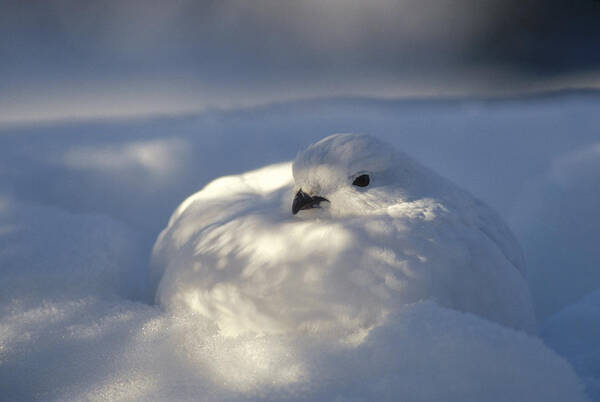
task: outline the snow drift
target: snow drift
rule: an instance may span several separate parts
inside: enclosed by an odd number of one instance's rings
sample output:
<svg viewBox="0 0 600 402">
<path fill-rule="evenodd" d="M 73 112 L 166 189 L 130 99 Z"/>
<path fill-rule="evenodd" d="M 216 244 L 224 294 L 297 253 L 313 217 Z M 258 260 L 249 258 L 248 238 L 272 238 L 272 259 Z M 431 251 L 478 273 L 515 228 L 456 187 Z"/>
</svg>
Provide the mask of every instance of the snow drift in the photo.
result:
<svg viewBox="0 0 600 402">
<path fill-rule="evenodd" d="M 542 339 L 571 362 L 594 400 L 598 400 L 598 307 L 595 295 L 569 305 L 600 286 L 594 270 L 600 260 L 594 248 L 598 224 L 596 147 L 600 122 L 597 95 L 572 93 L 548 97 L 499 101 L 453 100 L 382 101 L 353 99 L 304 101 L 243 110 L 213 111 L 185 117 L 112 121 L 85 121 L 0 129 L 0 190 L 9 190 L 0 197 L 0 378 L 3 400 L 232 400 L 281 399 L 526 400 L 585 400 L 579 381 L 565 360 L 535 338 L 474 316 L 444 308 L 433 302 L 407 304 L 389 316 L 390 325 L 373 328 L 359 344 L 291 333 L 223 337 L 209 320 L 190 312 L 167 313 L 144 298 L 149 250 L 177 204 L 217 176 L 234 175 L 294 157 L 298 150 L 332 132 L 355 131 L 372 133 L 416 157 L 484 200 L 508 220 L 524 247 L 536 306 L 544 308 L 539 319 Z M 310 221 L 315 210 L 301 210 L 294 222 Z M 290 216 L 293 188 L 281 212 Z M 562 312 L 544 321 L 547 315 L 564 306 Z M 278 183 L 260 182 L 265 191 Z"/>
</svg>

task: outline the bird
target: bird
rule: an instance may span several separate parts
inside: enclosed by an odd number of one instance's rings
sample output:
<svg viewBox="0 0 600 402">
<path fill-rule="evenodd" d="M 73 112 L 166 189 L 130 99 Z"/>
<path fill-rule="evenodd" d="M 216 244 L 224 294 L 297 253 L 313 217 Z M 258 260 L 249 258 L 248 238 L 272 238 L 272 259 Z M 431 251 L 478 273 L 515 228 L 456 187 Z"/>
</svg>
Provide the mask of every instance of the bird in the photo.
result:
<svg viewBox="0 0 600 402">
<path fill-rule="evenodd" d="M 246 334 L 280 334 L 293 333 L 335 339 L 354 346 L 364 341 L 370 332 L 392 320 L 404 306 L 428 299 L 444 307 L 476 315 L 508 327 L 534 334 L 536 326 L 523 253 L 513 234 L 497 213 L 477 198 L 387 143 L 371 135 L 348 133 L 328 136 L 299 152 L 294 161 L 269 165 L 246 173 L 218 178 L 180 204 L 155 242 L 151 260 L 151 277 L 156 286 L 156 301 L 168 311 L 199 314 L 215 324 L 223 336 L 234 337 Z"/>
</svg>

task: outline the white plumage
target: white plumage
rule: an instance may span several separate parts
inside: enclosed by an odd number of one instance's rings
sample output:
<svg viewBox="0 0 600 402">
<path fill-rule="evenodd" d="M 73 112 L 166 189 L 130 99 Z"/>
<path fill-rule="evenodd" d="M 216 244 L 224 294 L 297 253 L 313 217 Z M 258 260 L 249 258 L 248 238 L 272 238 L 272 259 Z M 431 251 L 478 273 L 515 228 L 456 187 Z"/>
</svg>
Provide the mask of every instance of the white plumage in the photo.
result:
<svg viewBox="0 0 600 402">
<path fill-rule="evenodd" d="M 475 198 L 388 145 L 368 135 L 340 134 L 325 138 L 299 154 L 294 162 L 274 165 L 240 175 L 219 178 L 183 202 L 177 209 L 156 242 L 153 253 L 153 277 L 158 283 L 157 300 L 170 310 L 191 310 L 211 319 L 225 335 L 236 336 L 247 332 L 272 333 L 302 332 L 341 339 L 349 343 L 360 343 L 372 328 L 382 325 L 406 304 L 430 298 L 443 306 L 474 313 L 507 326 L 534 332 L 535 322 L 520 248 L 510 232 L 495 213 Z M 319 206 L 292 213 L 292 202 L 299 210 L 299 194 L 309 198 L 302 207 Z M 368 175 L 368 186 L 353 185 L 357 177 Z"/>
</svg>

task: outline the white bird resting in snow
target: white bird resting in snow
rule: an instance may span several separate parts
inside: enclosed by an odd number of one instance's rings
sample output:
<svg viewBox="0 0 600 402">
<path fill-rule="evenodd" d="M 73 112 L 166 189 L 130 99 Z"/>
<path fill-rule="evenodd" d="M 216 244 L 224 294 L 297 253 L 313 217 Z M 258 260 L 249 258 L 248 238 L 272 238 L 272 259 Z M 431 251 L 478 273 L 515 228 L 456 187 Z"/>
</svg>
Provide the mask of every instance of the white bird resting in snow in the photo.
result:
<svg viewBox="0 0 600 402">
<path fill-rule="evenodd" d="M 382 325 L 407 304 L 430 298 L 443 306 L 475 314 L 510 327 L 535 333 L 535 321 L 520 248 L 509 230 L 496 214 L 471 195 L 384 143 L 368 135 L 340 134 L 330 136 L 312 145 L 298 155 L 294 162 L 273 165 L 239 175 L 219 178 L 183 202 L 176 210 L 154 246 L 152 266 L 154 280 L 159 281 L 156 301 L 172 311 L 191 311 L 211 319 L 225 336 L 237 336 L 245 333 L 274 334 L 295 332 L 338 338 L 350 344 L 359 344 L 372 329 Z"/>
</svg>

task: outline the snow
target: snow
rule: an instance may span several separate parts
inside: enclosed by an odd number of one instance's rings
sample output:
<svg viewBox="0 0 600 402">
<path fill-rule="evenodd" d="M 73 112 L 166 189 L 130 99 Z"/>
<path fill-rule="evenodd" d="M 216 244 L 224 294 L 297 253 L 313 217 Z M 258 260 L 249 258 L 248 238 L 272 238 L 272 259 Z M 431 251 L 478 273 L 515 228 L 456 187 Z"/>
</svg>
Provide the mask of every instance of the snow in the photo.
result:
<svg viewBox="0 0 600 402">
<path fill-rule="evenodd" d="M 172 316 L 145 304 L 92 297 L 78 299 L 45 301 L 41 306 L 12 306 L 11 312 L 3 317 L 0 383 L 6 400 L 83 400 L 307 400 L 406 400 L 424 401 L 473 400 L 584 401 L 581 386 L 570 366 L 536 339 L 469 315 L 442 308 L 431 302 L 407 306 L 393 321 L 399 324 L 375 330 L 360 347 L 339 346 L 320 339 L 286 336 L 276 336 L 228 338 L 218 334 L 215 328 L 197 316 Z"/>
<path fill-rule="evenodd" d="M 586 400 L 584 393 L 598 401 L 597 291 L 600 281 L 593 268 L 600 264 L 594 245 L 597 241 L 597 150 L 599 121 L 597 95 L 564 94 L 551 97 L 500 101 L 437 101 L 317 100 L 161 119 L 80 122 L 0 129 L 0 321 L 0 387 L 3 399 L 14 400 L 253 400 L 257 399 L 370 400 Z M 247 186 L 266 199 L 292 183 L 289 161 L 310 144 L 334 132 L 366 132 L 384 140 L 484 200 L 509 224 L 523 247 L 540 330 L 540 338 L 430 301 L 405 304 L 388 315 L 388 323 L 343 343 L 336 337 L 289 332 L 224 336 L 212 321 L 189 311 L 166 310 L 153 303 L 154 293 L 148 267 L 152 246 L 176 206 L 217 177 L 229 176 L 211 184 L 215 197 L 206 204 L 220 214 L 217 199 L 232 188 Z M 264 168 L 273 173 L 270 180 L 239 182 L 240 174 Z M 280 195 L 279 214 L 290 213 L 293 192 Z M 385 225 L 370 224 L 370 237 L 386 230 Z M 293 222 L 315 224 L 301 211 Z M 281 245 L 264 235 L 276 256 Z M 391 255 L 374 250 L 372 255 L 384 261 Z M 435 211 L 434 204 L 423 203 L 420 211 Z"/>
<path fill-rule="evenodd" d="M 543 335 L 547 344 L 562 355 L 568 357 L 575 368 L 587 385 L 588 392 L 594 400 L 600 399 L 600 345 L 598 341 L 600 337 L 600 290 L 596 290 L 574 303 L 569 305 L 548 319 L 543 329 Z"/>
<path fill-rule="evenodd" d="M 50 296 L 64 295 L 66 289 L 73 294 L 113 294 L 136 298 L 142 297 L 146 284 L 141 280 L 145 275 L 145 259 L 140 259 L 139 233 L 126 225 L 105 216 L 73 214 L 59 208 L 19 202 L 6 196 L 1 198 L 0 217 L 0 234 L 2 241 L 0 248 L 0 265 L 2 269 L 2 281 L 0 285 L 0 301 L 5 305 L 24 298 L 31 302 L 39 302 Z"/>
<path fill-rule="evenodd" d="M 530 187 L 521 197 L 518 207 L 514 211 L 512 220 L 522 222 L 519 229 L 524 246 L 530 250 L 529 259 L 531 268 L 532 288 L 539 315 L 545 318 L 597 289 L 600 282 L 600 255 L 598 229 L 600 225 L 600 215 L 597 211 L 600 204 L 600 136 L 596 136 L 595 142 L 568 152 L 554 159 L 546 171 L 542 174 L 532 179 Z"/>
</svg>

